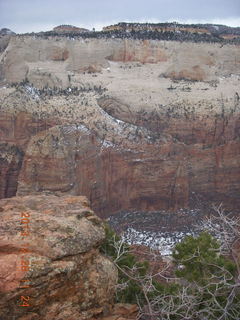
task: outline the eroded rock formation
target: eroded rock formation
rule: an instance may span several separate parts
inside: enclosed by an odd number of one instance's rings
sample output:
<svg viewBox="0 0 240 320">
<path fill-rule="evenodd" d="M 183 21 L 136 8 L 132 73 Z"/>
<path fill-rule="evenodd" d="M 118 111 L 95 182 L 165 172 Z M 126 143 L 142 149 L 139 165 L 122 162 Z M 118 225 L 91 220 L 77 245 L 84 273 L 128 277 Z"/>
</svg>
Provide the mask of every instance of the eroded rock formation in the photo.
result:
<svg viewBox="0 0 240 320">
<path fill-rule="evenodd" d="M 120 210 L 155 210 L 160 209 L 175 210 L 182 207 L 189 207 L 194 194 L 198 195 L 209 201 L 224 203 L 232 208 L 239 203 L 239 162 L 240 146 L 239 141 L 231 141 L 223 145 L 203 148 L 203 144 L 188 145 L 174 142 L 136 145 L 128 145 L 128 149 L 123 145 L 118 148 L 111 146 L 103 146 L 101 142 L 96 139 L 93 134 L 86 134 L 76 128 L 69 134 L 69 127 L 58 127 L 37 135 L 30 142 L 25 156 L 19 180 L 18 194 L 22 195 L 32 191 L 39 191 L 46 190 L 68 192 L 75 194 L 83 193 L 89 197 L 93 206 L 99 214 L 106 216 Z"/>
<path fill-rule="evenodd" d="M 6 50 L 2 54 L 0 61 L 0 65 L 2 69 L 2 78 L 9 83 L 19 82 L 27 79 L 37 87 L 51 86 L 66 87 L 69 85 L 69 76 L 73 74 L 84 72 L 89 65 L 94 65 L 97 69 L 110 67 L 109 61 L 151 63 L 160 63 L 165 67 L 162 74 L 166 77 L 173 79 L 185 79 L 197 81 L 207 81 L 216 79 L 216 76 L 234 74 L 239 68 L 239 50 L 238 46 L 200 43 L 198 44 L 169 41 L 143 40 L 119 39 L 80 39 L 77 41 L 63 37 L 61 38 L 53 37 L 49 39 L 44 39 L 26 36 L 16 36 L 11 38 Z"/>
<path fill-rule="evenodd" d="M 8 198 L 16 195 L 17 187 L 17 183 L 18 177 L 22 164 L 23 157 L 23 153 L 16 146 L 7 144 L 8 143 L 3 143 L 5 144 L 0 144 L 0 148 L 1 152 L 0 157 L 0 173 L 1 171 L 0 180 L 0 198 Z"/>
<path fill-rule="evenodd" d="M 197 199 L 224 204 L 233 210 L 239 206 L 240 176 L 240 146 L 239 142 L 240 124 L 239 83 L 240 65 L 239 46 L 231 45 L 145 40 L 119 39 L 97 39 L 39 38 L 18 36 L 12 38 L 7 48 L 1 56 L 2 83 L 29 80 L 16 87 L 0 88 L 1 140 L 5 147 L 20 151 L 22 158 L 12 157 L 10 163 L 2 156 L 1 197 L 12 196 L 17 189 L 18 195 L 47 190 L 87 196 L 98 214 L 105 216 L 123 210 L 174 210 L 178 208 L 194 206 Z M 12 171 L 14 178 L 9 181 Z"/>
<path fill-rule="evenodd" d="M 10 199 L 4 199 L 0 201 L 1 220 L 0 225 L 0 248 L 1 252 L 0 261 L 0 318 L 7 320 L 24 320 L 37 319 L 41 320 L 74 319 L 82 320 L 91 318 L 95 315 L 107 316 L 112 307 L 115 287 L 117 279 L 117 271 L 111 261 L 99 253 L 98 248 L 105 236 L 104 228 L 102 223 L 89 207 L 89 203 L 85 197 L 45 195 L 41 194 L 22 197 L 14 197 Z"/>
</svg>

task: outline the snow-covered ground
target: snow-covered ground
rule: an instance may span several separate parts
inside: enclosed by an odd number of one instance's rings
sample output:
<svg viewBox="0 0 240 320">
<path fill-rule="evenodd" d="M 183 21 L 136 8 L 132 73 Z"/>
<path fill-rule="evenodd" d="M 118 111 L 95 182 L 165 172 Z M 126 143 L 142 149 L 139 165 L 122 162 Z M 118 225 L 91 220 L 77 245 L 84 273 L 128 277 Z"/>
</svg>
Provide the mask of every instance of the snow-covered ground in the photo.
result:
<svg viewBox="0 0 240 320">
<path fill-rule="evenodd" d="M 190 235 L 194 235 L 194 232 L 163 232 L 143 231 L 139 231 L 131 227 L 124 231 L 122 235 L 122 236 L 125 241 L 129 244 L 134 244 L 145 245 L 153 249 L 160 251 L 162 256 L 167 256 L 171 255 L 172 251 L 172 250 L 176 244 L 177 243 L 181 241 L 184 237 Z"/>
<path fill-rule="evenodd" d="M 186 236 L 193 235 L 197 235 L 204 213 L 201 209 L 179 209 L 178 212 L 171 213 L 164 210 L 148 212 L 140 212 L 136 211 L 132 212 L 120 212 L 111 216 L 107 219 L 112 228 L 119 234 L 120 234 L 128 244 L 133 244 L 144 245 L 156 250 L 160 251 L 162 256 L 170 256 L 175 245 L 183 240 Z"/>
</svg>

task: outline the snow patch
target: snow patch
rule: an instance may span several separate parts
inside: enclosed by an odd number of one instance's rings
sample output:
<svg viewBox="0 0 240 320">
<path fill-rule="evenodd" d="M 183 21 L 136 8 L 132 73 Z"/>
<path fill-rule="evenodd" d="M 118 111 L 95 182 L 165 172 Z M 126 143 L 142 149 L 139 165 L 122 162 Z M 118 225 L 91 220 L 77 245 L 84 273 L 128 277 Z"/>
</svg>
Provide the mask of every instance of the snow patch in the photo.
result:
<svg viewBox="0 0 240 320">
<path fill-rule="evenodd" d="M 33 99 L 39 100 L 40 97 L 38 89 L 32 86 L 27 84 L 27 85 L 24 86 L 26 93 L 30 95 Z"/>
<path fill-rule="evenodd" d="M 63 128 L 64 132 L 64 133 L 69 134 L 74 132 L 78 130 L 79 131 L 89 134 L 90 132 L 90 131 L 87 127 L 82 124 L 78 125 L 77 124 L 75 125 L 66 126 Z"/>
<path fill-rule="evenodd" d="M 162 256 L 170 256 L 175 245 L 181 241 L 185 236 L 189 235 L 193 235 L 193 233 L 189 232 L 165 232 L 167 233 L 160 232 L 156 232 L 140 231 L 135 229 L 131 227 L 129 227 L 123 234 L 122 236 L 125 242 L 126 241 L 128 244 L 133 245 L 131 244 L 145 245 L 153 249 L 159 250 L 160 251 Z"/>
<path fill-rule="evenodd" d="M 102 147 L 109 148 L 110 147 L 114 147 L 114 144 L 110 141 L 104 140 L 102 144 Z"/>
</svg>

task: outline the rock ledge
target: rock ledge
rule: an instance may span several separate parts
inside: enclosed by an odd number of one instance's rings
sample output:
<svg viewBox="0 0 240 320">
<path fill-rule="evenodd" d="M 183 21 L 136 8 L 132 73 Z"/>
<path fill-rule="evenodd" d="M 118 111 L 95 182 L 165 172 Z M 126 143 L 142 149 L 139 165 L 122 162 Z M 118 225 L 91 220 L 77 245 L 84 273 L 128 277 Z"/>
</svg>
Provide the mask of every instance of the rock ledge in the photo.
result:
<svg viewBox="0 0 240 320">
<path fill-rule="evenodd" d="M 112 262 L 100 254 L 98 248 L 105 236 L 104 228 L 102 222 L 89 207 L 89 202 L 85 197 L 61 196 L 39 194 L 0 200 L 0 207 L 1 216 L 0 227 L 0 318 L 7 320 L 61 320 L 80 320 L 89 319 L 97 315 L 107 315 L 112 306 L 115 285 L 117 281 L 117 271 Z"/>
</svg>

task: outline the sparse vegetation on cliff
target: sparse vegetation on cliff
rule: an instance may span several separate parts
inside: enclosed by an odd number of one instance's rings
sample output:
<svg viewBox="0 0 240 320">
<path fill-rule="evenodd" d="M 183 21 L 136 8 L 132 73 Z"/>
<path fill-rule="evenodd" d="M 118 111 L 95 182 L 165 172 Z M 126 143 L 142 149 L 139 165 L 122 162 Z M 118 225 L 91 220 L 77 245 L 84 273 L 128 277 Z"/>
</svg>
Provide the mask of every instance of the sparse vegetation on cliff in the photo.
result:
<svg viewBox="0 0 240 320">
<path fill-rule="evenodd" d="M 71 39 L 76 38 L 98 38 L 96 39 L 105 38 L 138 39 L 143 39 L 141 40 L 150 39 L 158 40 L 177 41 L 203 42 L 220 43 L 234 43 L 238 44 L 240 40 L 240 33 L 239 28 L 235 28 L 219 25 L 217 26 L 208 24 L 204 25 L 195 24 L 187 25 L 179 24 L 175 22 L 151 24 L 147 23 L 125 23 L 123 22 L 115 25 L 106 27 L 101 31 L 91 31 L 84 29 L 71 26 L 59 26 L 50 31 L 33 34 L 29 33 L 24 35 L 32 35 L 43 38 L 54 37 L 67 37 Z"/>
</svg>

